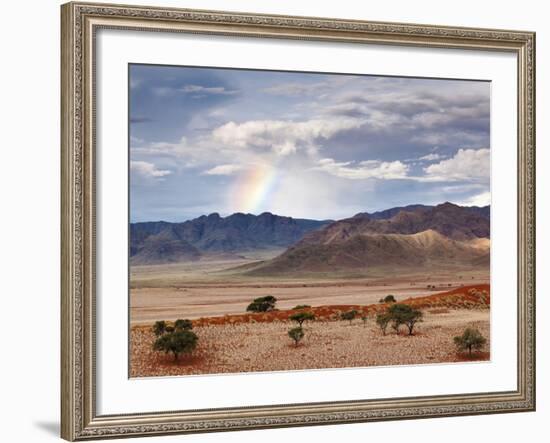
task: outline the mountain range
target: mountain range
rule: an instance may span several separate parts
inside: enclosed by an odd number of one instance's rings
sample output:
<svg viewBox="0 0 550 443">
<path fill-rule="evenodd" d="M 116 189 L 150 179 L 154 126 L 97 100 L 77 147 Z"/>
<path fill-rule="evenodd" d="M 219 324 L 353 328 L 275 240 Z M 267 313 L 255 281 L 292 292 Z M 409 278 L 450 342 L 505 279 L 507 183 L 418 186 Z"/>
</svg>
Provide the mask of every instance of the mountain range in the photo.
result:
<svg viewBox="0 0 550 443">
<path fill-rule="evenodd" d="M 259 215 L 237 213 L 222 218 L 217 212 L 181 223 L 155 222 L 131 223 L 130 228 L 130 259 L 132 264 L 152 264 L 169 263 L 199 259 L 202 255 L 226 253 L 233 254 L 247 251 L 277 249 L 285 248 L 299 241 L 307 233 L 328 225 L 331 221 L 322 221 L 285 217 L 265 212 Z"/>
<path fill-rule="evenodd" d="M 391 218 L 395 215 L 402 211 L 413 212 L 422 211 L 426 211 L 434 208 L 435 206 L 424 205 L 420 204 L 415 204 L 401 207 L 395 207 L 381 211 L 376 212 L 372 213 L 360 213 L 355 216 L 362 216 L 366 215 L 373 219 L 387 219 Z M 488 218 L 490 217 L 490 205 L 481 207 L 475 206 L 460 206 L 464 211 L 473 213 Z"/>
<path fill-rule="evenodd" d="M 284 252 L 273 259 L 247 265 L 240 271 L 253 275 L 269 275 L 299 272 L 325 272 L 333 270 L 361 270 L 371 267 L 416 267 L 432 265 L 467 266 L 487 266 L 489 262 L 490 228 L 490 207 L 465 207 L 446 202 L 437 206 L 415 205 L 394 208 L 373 213 L 359 213 L 352 217 L 338 221 L 297 219 L 266 213 L 258 215 L 236 213 L 225 218 L 216 213 L 181 223 L 153 222 L 130 224 L 130 259 L 132 264 L 152 264 L 196 260 L 206 255 L 216 253 L 235 253 L 262 249 L 287 248 Z"/>
<path fill-rule="evenodd" d="M 490 254 L 490 231 L 489 208 L 482 210 L 463 207 L 449 203 L 429 207 L 417 205 L 374 214 L 362 213 L 350 218 L 334 222 L 325 227 L 307 234 L 301 240 L 273 259 L 247 267 L 246 273 L 253 275 L 265 275 L 288 274 L 299 272 L 360 271 L 372 268 L 468 267 L 488 266 Z"/>
</svg>

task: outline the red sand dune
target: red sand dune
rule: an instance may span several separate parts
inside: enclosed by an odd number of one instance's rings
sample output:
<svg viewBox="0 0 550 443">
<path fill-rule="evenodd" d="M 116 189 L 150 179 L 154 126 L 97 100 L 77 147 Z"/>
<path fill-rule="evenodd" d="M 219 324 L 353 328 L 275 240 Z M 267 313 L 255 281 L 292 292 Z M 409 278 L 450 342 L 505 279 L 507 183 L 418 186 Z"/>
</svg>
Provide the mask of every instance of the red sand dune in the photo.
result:
<svg viewBox="0 0 550 443">
<path fill-rule="evenodd" d="M 397 299 L 399 303 L 404 303 L 418 309 L 440 308 L 471 309 L 481 307 L 490 307 L 490 284 L 479 284 L 477 285 L 465 286 L 454 289 L 450 291 L 402 300 Z M 216 317 L 207 317 L 193 320 L 194 326 L 220 325 L 244 323 L 257 323 L 264 322 L 285 321 L 299 310 L 292 310 L 278 310 L 262 313 L 249 313 Z M 318 306 L 304 309 L 315 314 L 316 319 L 323 320 L 338 320 L 340 313 L 354 309 L 358 312 L 358 316 L 371 316 L 384 311 L 388 305 L 384 303 L 367 305 L 334 305 Z"/>
</svg>

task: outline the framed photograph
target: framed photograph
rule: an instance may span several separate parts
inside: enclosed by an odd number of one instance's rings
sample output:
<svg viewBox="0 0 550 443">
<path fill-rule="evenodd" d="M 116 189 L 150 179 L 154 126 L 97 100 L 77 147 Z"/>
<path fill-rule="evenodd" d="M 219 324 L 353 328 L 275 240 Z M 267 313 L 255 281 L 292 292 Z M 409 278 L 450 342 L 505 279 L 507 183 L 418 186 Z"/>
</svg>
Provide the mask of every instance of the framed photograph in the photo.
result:
<svg viewBox="0 0 550 443">
<path fill-rule="evenodd" d="M 530 32 L 82 3 L 62 5 L 62 438 L 73 440 L 527 411 L 535 409 L 535 34 Z"/>
</svg>

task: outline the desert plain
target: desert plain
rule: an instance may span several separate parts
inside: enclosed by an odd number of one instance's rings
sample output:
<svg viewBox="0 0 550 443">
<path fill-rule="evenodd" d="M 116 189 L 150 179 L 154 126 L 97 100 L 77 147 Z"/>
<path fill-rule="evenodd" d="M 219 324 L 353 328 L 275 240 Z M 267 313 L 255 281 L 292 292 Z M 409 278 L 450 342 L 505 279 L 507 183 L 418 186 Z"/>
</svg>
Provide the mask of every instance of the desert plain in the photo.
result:
<svg viewBox="0 0 550 443">
<path fill-rule="evenodd" d="M 440 292 L 466 285 L 489 283 L 489 272 L 486 268 L 463 270 L 450 269 L 414 270 L 404 271 L 400 269 L 393 273 L 386 268 L 380 271 L 370 270 L 368 276 L 355 273 L 348 276 L 334 273 L 305 275 L 297 277 L 264 277 L 248 276 L 228 271 L 268 255 L 254 256 L 231 260 L 208 260 L 196 262 L 143 266 L 132 266 L 130 282 L 130 325 L 146 325 L 158 320 L 174 320 L 178 318 L 195 318 L 244 313 L 248 304 L 255 298 L 270 295 L 277 297 L 277 309 L 289 309 L 300 304 L 312 305 L 352 304 L 365 305 L 375 303 L 382 297 L 392 293 L 402 299 Z"/>
<path fill-rule="evenodd" d="M 310 369 L 441 363 L 488 360 L 490 356 L 490 327 L 489 274 L 487 269 L 440 269 L 403 271 L 369 270 L 369 275 L 305 275 L 291 277 L 247 276 L 234 271 L 252 261 L 266 258 L 255 256 L 232 259 L 215 259 L 196 262 L 132 267 L 130 297 L 130 377 L 166 376 Z M 152 325 L 159 320 L 173 321 L 180 318 L 193 320 L 193 331 L 199 338 L 197 347 L 192 353 L 174 362 L 171 355 L 154 351 Z M 391 293 L 399 302 L 409 303 L 423 311 L 423 321 L 416 326 L 413 336 L 408 336 L 403 328 L 397 335 L 390 327 L 385 335 L 377 325 L 374 317 L 387 306 L 379 300 Z M 478 329 L 487 340 L 482 350 L 473 355 L 457 352 L 452 338 L 461 334 L 467 326 Z M 296 324 L 288 319 L 296 305 L 309 305 L 317 320 L 304 323 L 305 336 L 296 347 L 286 332 Z M 247 313 L 246 308 L 254 298 L 271 295 L 277 298 L 276 311 L 268 313 Z M 342 321 L 339 314 L 354 308 L 359 314 L 352 322 Z M 486 295 L 479 300 L 471 297 L 472 293 Z"/>
</svg>

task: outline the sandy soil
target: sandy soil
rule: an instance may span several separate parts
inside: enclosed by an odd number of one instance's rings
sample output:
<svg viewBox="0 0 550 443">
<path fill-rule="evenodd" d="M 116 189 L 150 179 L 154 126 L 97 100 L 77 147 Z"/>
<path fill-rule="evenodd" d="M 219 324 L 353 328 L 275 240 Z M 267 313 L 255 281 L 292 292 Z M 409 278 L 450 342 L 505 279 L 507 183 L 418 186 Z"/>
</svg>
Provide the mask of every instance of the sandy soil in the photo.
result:
<svg viewBox="0 0 550 443">
<path fill-rule="evenodd" d="M 173 320 L 179 318 L 194 318 L 243 313 L 252 299 L 267 295 L 273 295 L 278 299 L 277 308 L 289 309 L 298 304 L 318 305 L 351 304 L 365 305 L 377 302 L 382 297 L 392 293 L 398 300 L 443 291 L 465 285 L 489 283 L 489 270 L 462 271 L 456 272 L 443 270 L 424 272 L 374 274 L 367 278 L 324 277 L 271 279 L 267 278 L 247 278 L 222 272 L 229 267 L 241 263 L 250 262 L 250 258 L 231 260 L 213 260 L 171 265 L 151 266 L 133 266 L 131 275 L 130 306 L 131 325 L 149 324 L 157 320 Z M 428 284 L 436 287 L 427 290 Z"/>
<path fill-rule="evenodd" d="M 168 375 L 205 374 L 326 368 L 360 367 L 403 364 L 420 364 L 465 361 L 469 359 L 467 355 L 457 354 L 452 338 L 462 333 L 466 326 L 476 327 L 488 340 L 484 349 L 472 359 L 477 360 L 489 360 L 489 311 L 487 307 L 474 309 L 428 309 L 424 311 L 425 321 L 419 324 L 414 336 L 406 336 L 404 327 L 400 336 L 391 331 L 384 337 L 371 317 L 364 326 L 361 320 L 355 320 L 351 325 L 346 321 L 316 321 L 305 325 L 306 336 L 297 348 L 287 336 L 287 330 L 295 324 L 285 321 L 278 321 L 271 323 L 244 323 L 232 325 L 212 325 L 195 327 L 194 331 L 199 337 L 199 344 L 192 356 L 182 357 L 178 363 L 174 363 L 172 357 L 152 350 L 154 336 L 148 327 L 135 327 L 131 329 L 131 377 Z"/>
</svg>

